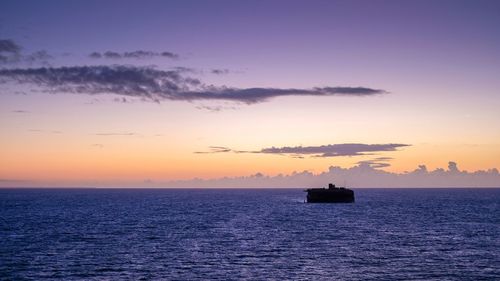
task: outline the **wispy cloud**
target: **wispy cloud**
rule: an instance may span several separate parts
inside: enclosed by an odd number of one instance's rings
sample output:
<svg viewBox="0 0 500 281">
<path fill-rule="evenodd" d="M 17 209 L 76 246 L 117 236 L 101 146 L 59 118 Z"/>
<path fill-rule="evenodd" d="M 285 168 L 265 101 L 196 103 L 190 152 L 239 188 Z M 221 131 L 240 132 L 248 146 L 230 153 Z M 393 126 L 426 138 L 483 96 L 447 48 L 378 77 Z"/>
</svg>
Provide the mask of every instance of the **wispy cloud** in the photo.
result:
<svg viewBox="0 0 500 281">
<path fill-rule="evenodd" d="M 216 153 L 222 153 L 229 152 L 233 151 L 229 148 L 220 146 L 213 146 L 209 147 L 210 151 L 198 151 L 193 153 L 199 154 Z"/>
<path fill-rule="evenodd" d="M 40 133 L 57 134 L 61 134 L 64 132 L 57 130 L 50 130 L 34 129 L 30 129 L 27 131 L 35 133 Z"/>
<path fill-rule="evenodd" d="M 162 52 L 157 52 L 142 50 L 136 50 L 138 51 L 124 52 L 120 53 L 120 52 L 109 51 L 103 52 L 93 52 L 89 54 L 89 57 L 96 59 L 104 58 L 107 59 L 144 59 L 156 57 L 163 57 L 173 59 L 179 58 L 179 55 L 171 52 L 166 51 Z"/>
<path fill-rule="evenodd" d="M 135 97 L 157 102 L 164 100 L 179 100 L 184 101 L 207 100 L 224 100 L 252 104 L 266 101 L 272 98 L 284 96 L 370 96 L 387 93 L 383 90 L 364 87 L 316 87 L 308 89 L 288 88 L 237 88 L 208 85 L 195 78 L 186 76 L 184 72 L 176 70 L 165 71 L 149 67 L 143 67 L 119 65 L 103 66 L 80 66 L 49 68 L 30 68 L 0 69 L 0 83 L 14 82 L 34 85 L 49 91 L 67 93 L 96 94 L 112 94 Z"/>
<path fill-rule="evenodd" d="M 254 153 L 271 154 L 284 155 L 302 159 L 304 156 L 317 157 L 330 157 L 353 156 L 357 156 L 372 155 L 380 152 L 395 151 L 399 148 L 410 146 L 409 144 L 397 144 L 393 143 L 387 144 L 373 144 L 351 143 L 345 143 L 343 144 L 333 144 L 317 146 L 273 147 L 252 151 L 238 150 L 229 149 L 224 147 L 224 150 L 213 150 L 212 146 L 210 151 L 196 153 L 215 153 L 224 152 L 247 153 Z M 380 166 L 382 162 L 390 160 L 388 157 L 380 157 L 370 161 L 370 163 L 365 160 L 366 164 L 371 164 L 375 165 L 377 162 Z"/>
<path fill-rule="evenodd" d="M 48 52 L 44 50 L 40 50 L 28 55 L 25 55 L 23 58 L 24 61 L 28 63 L 33 63 L 37 62 L 43 64 L 48 64 L 49 60 L 53 59 L 53 56 L 48 53 Z"/>
<path fill-rule="evenodd" d="M 218 105 L 214 106 L 200 105 L 195 107 L 197 108 L 196 109 L 202 110 L 206 110 L 212 112 L 216 112 L 214 113 L 220 112 L 224 110 L 233 110 L 237 109 L 237 107 L 231 106 L 224 106 Z"/>
<path fill-rule="evenodd" d="M 93 135 L 100 136 L 135 136 L 139 134 L 132 132 L 105 132 L 103 133 L 97 133 Z"/>
<path fill-rule="evenodd" d="M 29 180 L 19 179 L 14 179 L 0 178 L 0 183 L 19 183 L 26 182 Z"/>
<path fill-rule="evenodd" d="M 389 167 L 390 165 L 389 161 L 393 159 L 392 157 L 378 157 L 376 158 L 357 162 L 358 165 L 363 166 L 369 166 L 373 168 L 382 168 Z"/>
<path fill-rule="evenodd" d="M 176 71 L 180 73 L 201 73 L 204 71 L 194 68 L 190 67 L 178 66 L 174 66 L 176 67 L 172 67 L 171 69 Z"/>
</svg>

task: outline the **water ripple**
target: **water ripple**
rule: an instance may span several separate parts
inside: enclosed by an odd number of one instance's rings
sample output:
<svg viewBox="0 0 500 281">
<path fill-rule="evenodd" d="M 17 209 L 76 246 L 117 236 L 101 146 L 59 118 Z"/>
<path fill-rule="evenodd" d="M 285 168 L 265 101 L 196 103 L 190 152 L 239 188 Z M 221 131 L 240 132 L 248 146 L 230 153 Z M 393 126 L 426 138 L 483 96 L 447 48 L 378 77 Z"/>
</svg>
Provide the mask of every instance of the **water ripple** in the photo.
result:
<svg viewBox="0 0 500 281">
<path fill-rule="evenodd" d="M 250 280 L 389 280 L 500 280 L 500 189 L 432 189 L 368 189 L 356 190 L 356 204 L 303 204 L 304 194 L 301 190 L 137 190 L 85 189 L 63 190 L 50 189 L 38 190 L 7 190 L 0 190 L 0 280 L 7 280 Z"/>
</svg>

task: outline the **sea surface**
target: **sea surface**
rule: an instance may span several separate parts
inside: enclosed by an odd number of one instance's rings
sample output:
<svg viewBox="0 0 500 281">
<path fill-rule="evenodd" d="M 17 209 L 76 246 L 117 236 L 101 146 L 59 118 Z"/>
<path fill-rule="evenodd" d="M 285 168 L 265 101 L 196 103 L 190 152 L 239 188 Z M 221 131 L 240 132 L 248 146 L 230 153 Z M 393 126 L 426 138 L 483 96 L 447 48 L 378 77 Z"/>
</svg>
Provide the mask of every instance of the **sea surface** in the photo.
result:
<svg viewBox="0 0 500 281">
<path fill-rule="evenodd" d="M 299 189 L 3 189 L 0 192 L 0 280 L 359 280 L 500 280 L 500 189 L 355 189 L 356 204 L 304 204 L 305 193 Z"/>
</svg>

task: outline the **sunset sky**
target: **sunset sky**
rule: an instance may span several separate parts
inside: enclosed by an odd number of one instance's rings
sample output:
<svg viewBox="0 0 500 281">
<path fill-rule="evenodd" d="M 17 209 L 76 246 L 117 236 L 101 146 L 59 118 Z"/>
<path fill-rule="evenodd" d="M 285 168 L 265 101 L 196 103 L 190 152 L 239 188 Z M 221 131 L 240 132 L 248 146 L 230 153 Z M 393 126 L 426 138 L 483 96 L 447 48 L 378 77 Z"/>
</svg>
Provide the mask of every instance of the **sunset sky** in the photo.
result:
<svg viewBox="0 0 500 281">
<path fill-rule="evenodd" d="M 358 167 L 401 175 L 425 165 L 428 173 L 442 167 L 444 179 L 438 185 L 453 186 L 457 183 L 447 180 L 454 171 L 454 162 L 465 176 L 482 169 L 489 177 L 487 185 L 500 185 L 500 1 L 10 1 L 0 2 L 0 187 L 78 186 L 175 186 L 172 182 L 184 181 L 196 187 L 194 178 L 207 179 L 236 178 L 258 174 L 272 177 L 306 170 L 315 175 L 325 172 L 333 165 L 348 170 Z M 481 185 L 482 173 L 476 174 L 477 185 Z M 234 187 L 247 185 L 235 180 Z M 351 176 L 341 179 L 356 182 Z"/>
</svg>

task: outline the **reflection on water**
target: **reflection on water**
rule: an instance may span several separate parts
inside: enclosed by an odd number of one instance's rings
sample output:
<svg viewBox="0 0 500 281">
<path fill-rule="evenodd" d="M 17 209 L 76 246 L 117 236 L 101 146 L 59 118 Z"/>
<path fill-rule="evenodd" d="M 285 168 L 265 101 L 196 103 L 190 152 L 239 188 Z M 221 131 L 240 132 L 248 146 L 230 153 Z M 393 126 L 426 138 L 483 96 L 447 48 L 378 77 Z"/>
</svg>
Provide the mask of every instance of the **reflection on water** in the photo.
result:
<svg viewBox="0 0 500 281">
<path fill-rule="evenodd" d="M 500 278 L 500 189 L 371 189 L 357 189 L 355 204 L 304 204 L 305 193 L 298 189 L 246 190 L 191 190 L 87 189 L 67 190 L 46 189 L 42 190 L 0 190 L 0 279 L 7 280 L 52 278 L 61 280 L 144 279 L 180 279 L 185 280 L 228 279 L 307 279 L 314 280 L 399 279 L 403 280 L 456 279 L 472 280 Z"/>
</svg>

